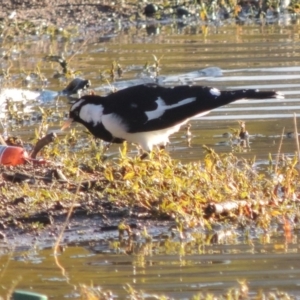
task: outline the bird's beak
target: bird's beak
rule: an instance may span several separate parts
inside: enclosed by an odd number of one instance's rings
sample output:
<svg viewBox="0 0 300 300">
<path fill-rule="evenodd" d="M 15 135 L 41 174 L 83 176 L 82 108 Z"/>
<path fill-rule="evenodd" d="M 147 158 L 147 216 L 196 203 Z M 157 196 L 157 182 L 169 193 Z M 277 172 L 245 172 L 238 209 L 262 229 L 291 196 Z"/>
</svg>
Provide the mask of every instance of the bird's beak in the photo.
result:
<svg viewBox="0 0 300 300">
<path fill-rule="evenodd" d="M 65 121 L 61 128 L 61 130 L 65 130 L 66 128 L 70 127 L 70 126 L 73 121 L 72 117 L 71 119 L 70 117 L 69 119 Z"/>
</svg>

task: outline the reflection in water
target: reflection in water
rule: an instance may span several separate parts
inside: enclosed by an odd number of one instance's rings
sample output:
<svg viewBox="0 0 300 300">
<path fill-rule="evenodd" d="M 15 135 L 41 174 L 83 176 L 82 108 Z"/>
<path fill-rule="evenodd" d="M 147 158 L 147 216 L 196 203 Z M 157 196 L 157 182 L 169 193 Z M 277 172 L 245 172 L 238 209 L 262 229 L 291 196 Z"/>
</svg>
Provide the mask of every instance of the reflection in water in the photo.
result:
<svg viewBox="0 0 300 300">
<path fill-rule="evenodd" d="M 156 35 L 160 34 L 160 26 L 156 24 L 151 24 L 153 25 L 147 25 L 146 27 L 146 31 L 148 35 Z"/>
<path fill-rule="evenodd" d="M 297 236 L 293 235 L 285 239 L 283 232 L 275 230 L 269 234 L 262 232 L 253 232 L 250 226 L 246 231 L 218 230 L 213 234 L 205 234 L 195 230 L 184 238 L 177 232 L 154 235 L 152 240 L 146 239 L 141 236 L 134 239 L 128 238 L 121 240 L 110 238 L 111 242 L 99 251 L 99 242 L 87 243 L 80 245 L 67 247 L 65 251 L 58 256 L 59 263 L 66 271 L 67 281 L 54 262 L 52 249 L 36 250 L 31 250 L 15 253 L 10 258 L 6 255 L 0 256 L 1 264 L 5 264 L 9 258 L 9 266 L 1 279 L 1 289 L 0 294 L 4 295 L 6 290 L 18 273 L 18 288 L 32 289 L 52 296 L 57 300 L 67 296 L 71 299 L 76 299 L 77 295 L 75 287 L 81 284 L 100 286 L 105 290 L 112 290 L 123 300 L 127 294 L 123 288 L 128 284 L 132 285 L 135 289 L 150 293 L 166 294 L 176 299 L 190 298 L 198 292 L 223 293 L 228 289 L 238 285 L 237 280 L 246 280 L 252 292 L 257 292 L 260 288 L 266 291 L 275 288 L 297 293 L 300 276 L 300 266 L 297 240 Z M 150 235 L 154 233 L 160 228 L 151 227 Z"/>
</svg>

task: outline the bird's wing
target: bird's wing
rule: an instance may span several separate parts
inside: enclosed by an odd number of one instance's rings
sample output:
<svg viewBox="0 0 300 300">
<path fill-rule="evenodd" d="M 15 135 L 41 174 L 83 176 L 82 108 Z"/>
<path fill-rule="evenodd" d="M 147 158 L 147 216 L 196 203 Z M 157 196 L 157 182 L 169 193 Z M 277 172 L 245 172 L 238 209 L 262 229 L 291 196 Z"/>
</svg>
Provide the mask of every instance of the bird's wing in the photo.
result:
<svg viewBox="0 0 300 300">
<path fill-rule="evenodd" d="M 122 128 L 129 133 L 151 131 L 163 129 L 174 126 L 183 122 L 187 119 L 195 115 L 208 113 L 210 109 L 205 103 L 215 99 L 215 95 L 208 92 L 209 88 L 201 87 L 180 86 L 173 88 L 165 88 L 155 85 L 138 85 L 140 86 L 131 87 L 108 96 L 103 114 L 105 115 L 104 124 L 107 130 L 114 133 Z M 205 98 L 203 105 L 199 107 L 199 96 Z"/>
<path fill-rule="evenodd" d="M 213 87 L 197 86 L 179 86 L 172 88 L 166 88 L 155 85 L 139 85 L 122 90 L 107 97 L 103 115 L 105 115 L 105 123 L 103 123 L 107 130 L 115 134 L 121 129 L 128 133 L 152 131 L 168 128 L 181 124 L 188 119 L 196 115 L 202 114 L 206 114 L 211 110 L 237 100 L 246 98 L 251 99 L 278 98 L 279 94 L 273 91 L 244 90 L 226 91 L 221 91 Z"/>
</svg>

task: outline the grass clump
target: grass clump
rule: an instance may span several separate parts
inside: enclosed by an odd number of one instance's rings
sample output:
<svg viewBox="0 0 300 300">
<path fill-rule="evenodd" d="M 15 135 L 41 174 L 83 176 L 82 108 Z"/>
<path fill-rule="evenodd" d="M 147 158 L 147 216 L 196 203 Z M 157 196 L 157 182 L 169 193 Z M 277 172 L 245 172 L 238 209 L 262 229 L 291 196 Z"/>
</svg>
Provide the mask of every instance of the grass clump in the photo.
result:
<svg viewBox="0 0 300 300">
<path fill-rule="evenodd" d="M 146 159 L 129 155 L 126 142 L 118 154 L 108 156 L 106 147 L 91 136 L 83 142 L 73 129 L 69 134 L 44 148 L 41 155 L 51 162 L 38 168 L 30 165 L 18 167 L 12 170 L 17 173 L 21 171 L 30 174 L 29 180 L 13 184 L 7 183 L 1 186 L 3 196 L 6 200 L 4 207 L 8 202 L 15 203 L 17 198 L 27 199 L 22 211 L 25 215 L 41 209 L 50 209 L 59 202 L 67 207 L 74 197 L 74 192 L 79 191 L 76 202 L 82 208 L 92 211 L 102 211 L 101 203 L 109 201 L 116 211 L 121 211 L 125 209 L 136 216 L 143 215 L 152 218 L 179 220 L 191 226 L 202 224 L 209 226 L 216 221 L 236 222 L 255 221 L 262 229 L 267 229 L 273 221 L 282 218 L 298 218 L 297 200 L 299 195 L 299 176 L 297 155 L 291 158 L 282 157 L 279 161 L 274 162 L 270 161 L 271 166 L 276 163 L 276 168 L 269 168 L 269 172 L 260 172 L 254 168 L 256 161 L 243 159 L 230 153 L 218 154 L 214 150 L 204 146 L 205 156 L 201 161 L 195 161 L 184 164 L 173 158 L 164 150 L 156 150 Z M 3 167 L 4 174 L 8 172 L 7 168 Z"/>
<path fill-rule="evenodd" d="M 213 150 L 205 147 L 206 155 L 203 161 L 199 161 L 183 164 L 173 159 L 163 150 L 150 155 L 149 159 L 143 160 L 137 157 L 129 157 L 125 154 L 126 149 L 121 150 L 121 157 L 115 162 L 107 162 L 102 165 L 103 175 L 107 182 L 103 194 L 111 201 L 118 201 L 129 207 L 137 205 L 146 209 L 156 216 L 166 215 L 175 217 L 192 218 L 200 218 L 204 216 L 212 215 L 207 208 L 208 204 L 236 203 L 233 206 L 237 216 L 250 210 L 254 219 L 254 209 L 258 214 L 262 207 L 269 209 L 272 205 L 274 210 L 280 209 L 285 212 L 289 212 L 289 205 L 293 204 L 297 193 L 297 182 L 299 174 L 296 168 L 297 158 L 283 162 L 275 178 L 280 178 L 280 182 L 267 174 L 257 172 L 253 167 L 253 162 L 237 157 L 230 153 L 219 155 Z M 226 208 L 221 213 L 226 213 Z"/>
<path fill-rule="evenodd" d="M 266 292 L 262 291 L 256 292 L 250 292 L 248 285 L 245 281 L 239 281 L 237 287 L 233 287 L 226 291 L 224 294 L 218 295 L 211 293 L 200 293 L 196 294 L 188 299 L 193 300 L 210 300 L 217 299 L 221 300 L 250 299 L 262 300 L 281 299 L 288 300 L 295 299 L 295 297 L 284 292 L 278 291 Z M 81 295 L 80 299 L 85 300 L 108 300 L 112 299 L 116 297 L 112 291 L 103 291 L 101 288 L 89 287 L 85 285 L 80 285 L 80 291 Z M 175 299 L 164 295 L 158 295 L 154 293 L 145 293 L 142 291 L 138 291 L 128 284 L 125 289 L 127 294 L 128 294 L 126 298 L 132 300 L 152 299 L 165 300 L 170 300 Z"/>
</svg>

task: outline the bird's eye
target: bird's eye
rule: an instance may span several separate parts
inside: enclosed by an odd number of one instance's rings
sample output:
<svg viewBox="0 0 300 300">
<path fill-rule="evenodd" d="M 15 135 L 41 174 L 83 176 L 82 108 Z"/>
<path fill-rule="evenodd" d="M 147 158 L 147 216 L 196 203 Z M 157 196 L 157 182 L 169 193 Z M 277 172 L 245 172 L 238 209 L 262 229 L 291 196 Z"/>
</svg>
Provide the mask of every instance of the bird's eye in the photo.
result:
<svg viewBox="0 0 300 300">
<path fill-rule="evenodd" d="M 75 111 L 71 111 L 70 114 L 70 118 L 78 118 L 79 116 L 79 111 L 77 110 L 73 110 Z"/>
</svg>

